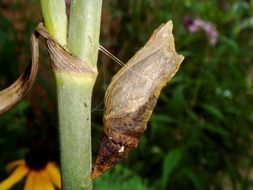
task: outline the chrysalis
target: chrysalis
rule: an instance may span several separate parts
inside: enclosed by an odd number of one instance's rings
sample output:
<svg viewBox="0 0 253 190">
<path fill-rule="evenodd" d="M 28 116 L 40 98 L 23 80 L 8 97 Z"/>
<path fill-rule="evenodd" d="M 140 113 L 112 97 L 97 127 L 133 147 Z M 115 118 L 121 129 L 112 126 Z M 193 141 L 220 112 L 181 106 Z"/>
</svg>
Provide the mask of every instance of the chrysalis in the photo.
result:
<svg viewBox="0 0 253 190">
<path fill-rule="evenodd" d="M 170 79 L 174 76 L 183 60 L 183 56 L 176 53 L 172 31 L 173 26 L 171 21 L 170 21 L 156 29 L 149 40 L 144 47 L 139 50 L 128 62 L 113 78 L 106 91 L 104 100 L 105 104 L 104 119 L 104 133 L 100 143 L 100 145 L 94 168 L 91 177 L 95 178 L 100 175 L 121 160 L 125 158 L 130 150 L 137 147 L 138 145 L 141 134 L 146 130 L 147 123 L 153 110 L 162 89 Z"/>
</svg>

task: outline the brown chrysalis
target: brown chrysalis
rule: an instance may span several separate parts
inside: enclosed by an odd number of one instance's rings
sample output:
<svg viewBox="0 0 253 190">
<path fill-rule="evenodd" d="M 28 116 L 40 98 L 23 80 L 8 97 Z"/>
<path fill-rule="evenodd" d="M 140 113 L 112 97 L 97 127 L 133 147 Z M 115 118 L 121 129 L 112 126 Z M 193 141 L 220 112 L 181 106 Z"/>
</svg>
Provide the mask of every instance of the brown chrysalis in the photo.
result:
<svg viewBox="0 0 253 190">
<path fill-rule="evenodd" d="M 100 145 L 94 168 L 91 177 L 95 178 L 113 166 L 119 161 L 125 158 L 130 150 L 137 147 L 138 145 L 141 134 L 146 130 L 147 123 L 153 110 L 162 89 L 166 84 L 175 74 L 178 70 L 183 58 L 183 56 L 176 53 L 172 31 L 173 26 L 171 21 L 170 21 L 156 29 L 149 40 L 144 47 L 139 50 L 128 62 L 113 78 L 106 91 L 104 100 L 105 104 L 104 119 L 104 133 L 100 143 Z"/>
</svg>

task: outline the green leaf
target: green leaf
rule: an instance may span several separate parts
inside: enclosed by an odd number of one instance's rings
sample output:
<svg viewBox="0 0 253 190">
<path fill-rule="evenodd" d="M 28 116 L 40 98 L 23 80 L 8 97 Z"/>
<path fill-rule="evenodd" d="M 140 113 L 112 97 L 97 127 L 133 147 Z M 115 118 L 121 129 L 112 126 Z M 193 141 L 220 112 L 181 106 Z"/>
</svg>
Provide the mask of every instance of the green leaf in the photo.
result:
<svg viewBox="0 0 253 190">
<path fill-rule="evenodd" d="M 194 171 L 190 169 L 184 169 L 183 172 L 184 176 L 185 174 L 188 179 L 189 177 L 189 179 L 192 183 L 194 186 L 196 190 L 204 190 L 203 184 L 201 183 L 201 179 L 191 171 Z"/>
<path fill-rule="evenodd" d="M 153 113 L 150 120 L 153 122 L 165 123 L 169 124 L 170 123 L 174 123 L 174 119 L 171 117 L 167 115 L 157 114 L 154 113 L 154 115 Z"/>
<path fill-rule="evenodd" d="M 121 166 L 122 165 L 118 165 L 114 167 L 111 170 L 103 175 L 97 179 L 94 180 L 94 189 L 97 190 L 144 190 L 150 190 L 150 188 L 148 188 L 143 180 L 138 176 L 130 170 L 126 168 Z"/>
<path fill-rule="evenodd" d="M 224 121 L 225 119 L 225 118 L 222 112 L 216 107 L 212 105 L 208 104 L 205 104 L 201 106 L 207 111 L 207 112 L 220 120 Z"/>
<path fill-rule="evenodd" d="M 237 53 L 241 50 L 240 49 L 238 45 L 235 40 L 230 39 L 225 36 L 221 35 L 220 34 L 220 38 L 219 38 L 221 42 L 225 44 L 230 47 L 230 50 L 235 50 L 233 51 Z"/>
<path fill-rule="evenodd" d="M 217 126 L 206 124 L 205 126 L 204 124 L 204 129 L 206 129 L 211 132 L 216 133 L 222 136 L 223 137 L 229 137 L 229 133 L 224 129 L 223 130 L 222 126 Z"/>
<path fill-rule="evenodd" d="M 166 188 L 167 183 L 169 182 L 169 178 L 171 175 L 173 171 L 179 164 L 183 154 L 181 149 L 176 148 L 176 149 L 171 150 L 165 157 L 164 159 L 163 168 L 162 183 L 164 188 Z"/>
</svg>

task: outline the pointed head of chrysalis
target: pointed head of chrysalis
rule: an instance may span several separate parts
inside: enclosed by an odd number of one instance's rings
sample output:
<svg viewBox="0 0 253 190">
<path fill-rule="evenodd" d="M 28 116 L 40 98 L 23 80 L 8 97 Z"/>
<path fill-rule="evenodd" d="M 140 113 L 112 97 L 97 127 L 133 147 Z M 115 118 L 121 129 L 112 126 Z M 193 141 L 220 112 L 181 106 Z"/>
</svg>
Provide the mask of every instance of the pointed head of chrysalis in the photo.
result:
<svg viewBox="0 0 253 190">
<path fill-rule="evenodd" d="M 131 149 L 136 148 L 138 145 L 141 134 L 146 130 L 147 123 L 153 110 L 162 89 L 166 84 L 175 74 L 178 70 L 181 63 L 184 57 L 176 53 L 172 29 L 173 26 L 171 21 L 170 21 L 156 29 L 145 46 L 138 51 L 128 62 L 113 78 L 106 91 L 105 95 L 104 130 L 94 168 L 92 173 L 91 178 L 95 178 L 109 169 L 119 161 L 127 157 L 128 153 Z"/>
</svg>

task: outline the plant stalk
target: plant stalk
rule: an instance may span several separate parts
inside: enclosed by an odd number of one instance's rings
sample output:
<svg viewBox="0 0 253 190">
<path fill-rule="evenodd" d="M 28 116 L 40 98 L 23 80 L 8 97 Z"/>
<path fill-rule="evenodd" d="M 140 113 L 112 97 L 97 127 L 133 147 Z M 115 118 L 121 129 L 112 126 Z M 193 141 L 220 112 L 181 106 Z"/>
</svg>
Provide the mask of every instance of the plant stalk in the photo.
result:
<svg viewBox="0 0 253 190">
<path fill-rule="evenodd" d="M 67 42 L 67 25 L 66 6 L 64 0 L 41 0 L 41 7 L 43 18 L 44 24 L 51 36 L 56 40 L 63 46 L 66 46 Z"/>
<path fill-rule="evenodd" d="M 56 73 L 59 115 L 60 133 L 61 164 L 63 184 L 63 189 L 68 190 L 92 190 L 92 182 L 90 178 L 92 165 L 91 148 L 91 101 L 93 88 L 96 78 L 96 74 L 84 73 L 80 74 L 60 73 Z M 100 24 L 102 0 L 73 0 L 71 4 L 68 39 L 67 42 L 67 47 L 70 52 L 84 61 L 96 69 L 99 42 Z"/>
<path fill-rule="evenodd" d="M 93 87 L 96 79 L 96 73 L 78 72 L 78 73 L 61 70 L 59 71 L 55 71 L 55 75 L 57 88 L 59 121 L 60 145 L 61 168 L 62 178 L 62 188 L 65 190 L 92 190 L 92 183 L 90 176 L 92 163 L 91 154 L 91 100 Z M 70 52 L 84 61 L 96 70 L 96 65 L 98 53 L 101 15 L 102 0 L 73 0 L 71 4 L 68 39 L 66 41 L 66 32 L 65 30 L 67 23 L 64 18 L 60 20 L 60 17 L 66 17 L 65 10 L 65 3 L 63 7 L 64 0 L 56 0 L 52 1 L 48 0 L 41 0 L 42 11 L 45 25 L 50 34 L 62 45 L 67 47 Z"/>
<path fill-rule="evenodd" d="M 92 91 L 96 76 L 85 74 L 80 74 L 60 73 L 56 72 L 55 74 L 57 83 L 58 103 L 60 134 L 60 152 L 61 160 L 62 180 L 63 190 L 92 190 L 92 185 L 90 177 L 91 169 L 91 131 L 90 127 L 91 123 L 91 116 L 90 112 Z"/>
<path fill-rule="evenodd" d="M 68 44 L 67 45 L 68 49 L 75 55 L 81 59 L 86 61 L 93 66 L 96 66 L 97 62 L 98 50 L 99 44 L 100 24 L 101 16 L 102 0 L 72 0 L 71 7 L 69 26 Z"/>
</svg>

